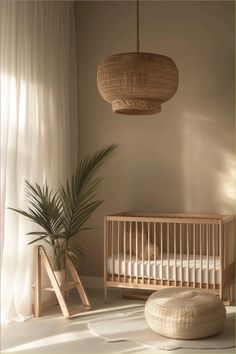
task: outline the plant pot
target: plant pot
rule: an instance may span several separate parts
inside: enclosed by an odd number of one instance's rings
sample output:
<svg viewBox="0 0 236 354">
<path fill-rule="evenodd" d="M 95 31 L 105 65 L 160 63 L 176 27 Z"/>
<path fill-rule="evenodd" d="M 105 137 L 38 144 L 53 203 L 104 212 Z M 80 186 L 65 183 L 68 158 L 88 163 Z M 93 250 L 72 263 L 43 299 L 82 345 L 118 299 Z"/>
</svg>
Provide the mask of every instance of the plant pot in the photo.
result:
<svg viewBox="0 0 236 354">
<path fill-rule="evenodd" d="M 60 286 L 65 285 L 66 280 L 65 279 L 65 270 L 62 270 L 58 271 L 54 271 L 54 274 Z"/>
</svg>

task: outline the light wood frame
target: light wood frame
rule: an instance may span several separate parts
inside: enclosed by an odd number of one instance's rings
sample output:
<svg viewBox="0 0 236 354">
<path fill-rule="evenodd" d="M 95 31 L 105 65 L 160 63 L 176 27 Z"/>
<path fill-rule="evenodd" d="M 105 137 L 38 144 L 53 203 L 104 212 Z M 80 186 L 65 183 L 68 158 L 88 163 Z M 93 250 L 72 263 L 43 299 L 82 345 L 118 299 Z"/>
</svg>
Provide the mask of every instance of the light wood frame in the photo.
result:
<svg viewBox="0 0 236 354">
<path fill-rule="evenodd" d="M 104 287 L 105 303 L 107 300 L 107 287 L 113 287 L 125 289 L 156 290 L 166 287 L 177 287 L 198 288 L 212 292 L 219 296 L 227 304 L 232 303 L 232 285 L 235 275 L 235 237 L 236 223 L 235 215 L 205 215 L 183 214 L 140 214 L 121 213 L 104 217 Z M 131 276 L 127 274 L 127 263 L 132 260 L 138 262 L 138 248 L 141 247 L 142 251 L 142 261 L 144 267 L 144 225 L 146 228 L 148 248 L 148 253 L 150 249 L 150 228 L 152 228 L 152 239 L 154 243 L 154 265 L 157 260 L 156 251 L 156 243 L 158 242 L 160 253 L 161 267 L 163 275 L 163 259 L 164 247 L 167 252 L 168 272 L 168 279 L 157 278 L 155 269 L 154 277 L 150 277 L 150 270 L 148 271 L 148 276 L 139 277 L 137 272 L 136 276 Z M 176 262 L 177 248 L 180 258 L 182 271 L 183 273 L 183 253 L 187 254 L 187 267 L 188 281 L 183 281 L 183 276 L 181 273 L 181 281 L 176 281 Z M 170 259 L 169 256 L 171 248 L 174 255 L 174 266 L 175 280 L 169 278 Z M 209 280 L 209 260 L 210 254 L 213 260 L 213 282 Z M 219 257 L 220 263 L 220 281 L 216 282 L 216 257 Z M 194 281 L 190 281 L 189 275 L 190 269 L 189 264 L 190 258 L 194 264 Z M 114 272 L 114 263 L 115 257 L 118 258 L 118 263 L 119 267 L 118 272 Z M 112 271 L 108 273 L 108 260 L 109 256 L 112 260 Z M 200 259 L 200 269 L 196 269 L 196 254 Z M 196 271 L 200 271 L 200 282 L 196 280 Z M 203 254 L 207 260 L 207 265 L 204 269 L 203 262 Z M 121 260 L 125 265 L 125 271 L 121 273 Z M 203 271 L 206 271 L 207 280 L 203 282 Z M 148 265 L 150 269 L 150 256 L 148 255 Z M 226 290 L 226 299 L 224 298 Z"/>
<path fill-rule="evenodd" d="M 35 317 L 40 317 L 42 312 L 42 301 L 41 297 L 42 293 L 42 290 L 47 291 L 51 291 L 55 292 L 56 297 L 65 318 L 69 319 L 77 315 L 82 311 L 89 310 L 90 308 L 90 304 L 80 279 L 76 270 L 73 264 L 69 258 L 65 255 L 65 265 L 67 269 L 71 275 L 73 282 L 66 282 L 65 285 L 59 285 L 57 278 L 56 278 L 52 268 L 46 252 L 43 246 L 39 245 L 34 247 L 35 265 L 35 274 L 34 297 L 35 300 L 34 305 L 34 313 Z M 82 302 L 82 304 L 72 309 L 69 308 L 66 302 L 65 297 L 65 292 L 73 288 L 76 288 Z M 50 280 L 51 286 L 42 288 L 41 283 L 41 271 L 42 263 Z M 50 305 L 53 301 L 49 301 Z"/>
</svg>

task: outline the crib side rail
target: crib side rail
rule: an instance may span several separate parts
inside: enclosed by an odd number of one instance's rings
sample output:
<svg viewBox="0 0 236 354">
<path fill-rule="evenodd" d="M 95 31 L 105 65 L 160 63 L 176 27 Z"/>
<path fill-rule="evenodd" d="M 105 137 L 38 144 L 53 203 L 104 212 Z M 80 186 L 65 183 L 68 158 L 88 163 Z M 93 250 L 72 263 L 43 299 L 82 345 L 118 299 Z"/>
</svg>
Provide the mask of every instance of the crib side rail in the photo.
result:
<svg viewBox="0 0 236 354">
<path fill-rule="evenodd" d="M 112 221 L 135 222 L 141 222 L 139 221 L 154 223 L 152 222 L 163 223 L 167 223 L 188 224 L 186 223 L 193 224 L 220 224 L 222 220 L 219 216 L 206 216 L 200 215 L 194 216 L 194 213 L 192 216 L 189 214 L 184 217 L 184 214 L 173 214 L 173 216 L 170 215 L 172 214 L 158 214 L 160 215 L 147 216 L 149 215 L 144 216 L 124 215 L 112 215 L 106 216 L 106 220 L 108 221 Z"/>
<path fill-rule="evenodd" d="M 220 259 L 223 259 L 221 254 L 220 233 L 220 223 L 217 221 L 196 223 L 192 220 L 182 223 L 157 219 L 138 217 L 122 218 L 121 217 L 105 217 L 104 254 L 104 281 L 122 287 L 152 288 L 162 286 L 175 286 L 190 287 L 215 290 L 219 292 L 222 276 L 219 277 Z"/>
</svg>

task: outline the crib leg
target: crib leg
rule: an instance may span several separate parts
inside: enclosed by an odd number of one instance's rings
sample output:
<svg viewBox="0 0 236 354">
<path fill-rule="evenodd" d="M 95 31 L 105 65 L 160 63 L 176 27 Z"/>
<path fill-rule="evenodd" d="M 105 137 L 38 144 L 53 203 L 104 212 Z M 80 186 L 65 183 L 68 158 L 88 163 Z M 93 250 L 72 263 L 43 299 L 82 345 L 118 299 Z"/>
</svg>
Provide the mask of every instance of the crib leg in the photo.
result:
<svg viewBox="0 0 236 354">
<path fill-rule="evenodd" d="M 220 289 L 219 296 L 222 301 L 224 301 L 224 291 L 222 287 L 220 287 Z"/>
<path fill-rule="evenodd" d="M 105 283 L 104 286 L 104 302 L 107 303 L 107 287 Z"/>
<path fill-rule="evenodd" d="M 225 291 L 226 298 L 221 298 L 221 299 L 223 302 L 225 306 L 227 306 L 231 305 L 232 301 L 232 292 L 233 290 L 232 285 L 229 285 Z"/>
<path fill-rule="evenodd" d="M 232 283 L 229 288 L 229 299 L 230 305 L 233 301 L 233 288 Z"/>
</svg>

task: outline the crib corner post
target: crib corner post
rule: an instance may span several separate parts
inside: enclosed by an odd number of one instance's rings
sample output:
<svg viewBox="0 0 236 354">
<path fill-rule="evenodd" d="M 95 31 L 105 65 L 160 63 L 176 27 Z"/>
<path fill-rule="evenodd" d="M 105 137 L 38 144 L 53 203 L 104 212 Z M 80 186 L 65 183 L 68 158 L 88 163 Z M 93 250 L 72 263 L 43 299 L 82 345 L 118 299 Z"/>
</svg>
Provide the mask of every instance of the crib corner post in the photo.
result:
<svg viewBox="0 0 236 354">
<path fill-rule="evenodd" d="M 107 219 L 108 218 L 104 217 L 104 302 L 107 303 L 107 283 L 106 285 L 107 279 Z"/>
<path fill-rule="evenodd" d="M 222 221 L 220 221 L 219 226 L 219 247 L 220 265 L 220 291 L 219 295 L 221 300 L 223 301 L 223 277 L 224 273 L 223 269 L 224 265 L 223 254 L 223 243 L 222 230 L 223 228 Z"/>
<path fill-rule="evenodd" d="M 229 289 L 229 295 L 228 293 L 229 298 L 229 300 L 230 306 L 232 304 L 233 300 L 233 286 L 231 282 Z"/>
</svg>

